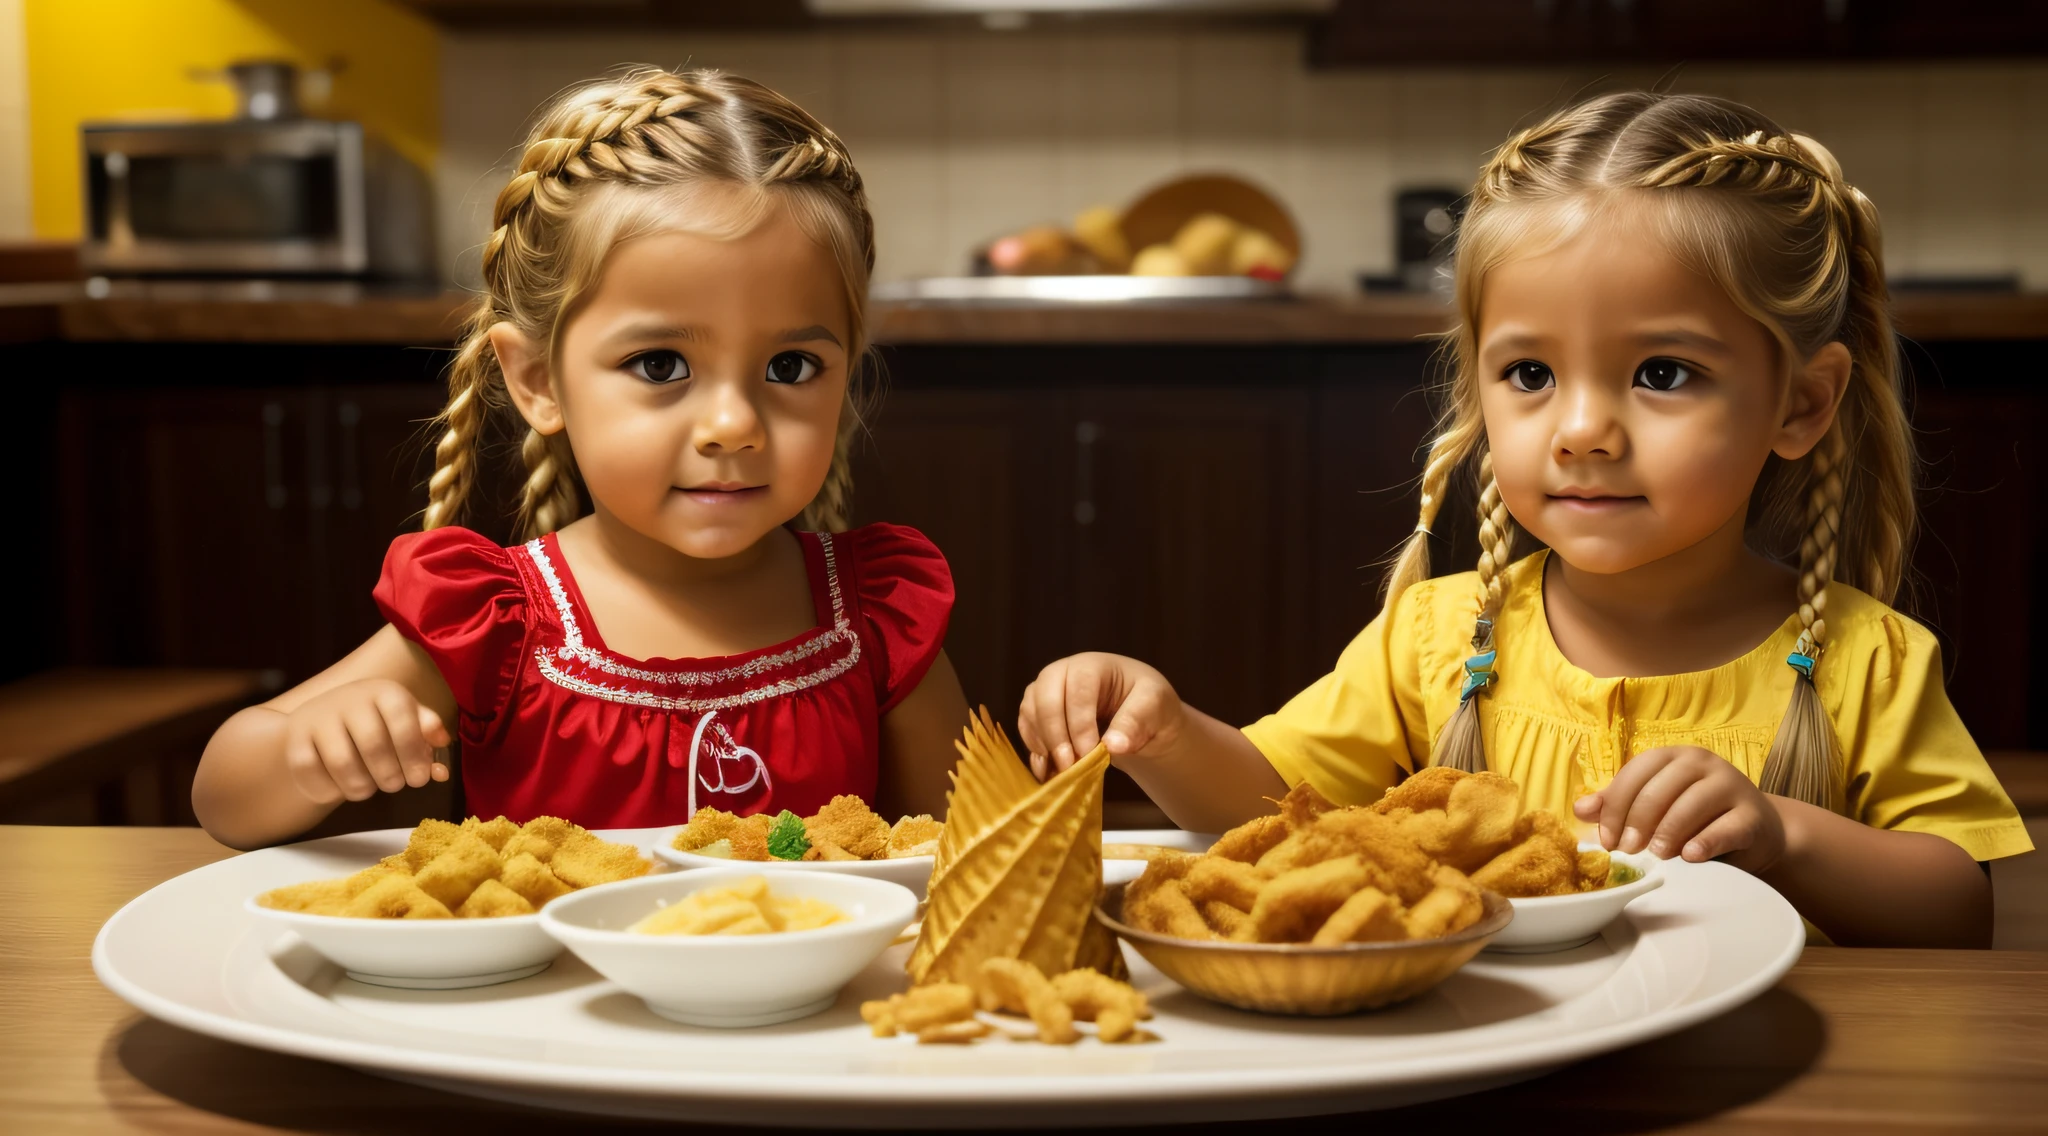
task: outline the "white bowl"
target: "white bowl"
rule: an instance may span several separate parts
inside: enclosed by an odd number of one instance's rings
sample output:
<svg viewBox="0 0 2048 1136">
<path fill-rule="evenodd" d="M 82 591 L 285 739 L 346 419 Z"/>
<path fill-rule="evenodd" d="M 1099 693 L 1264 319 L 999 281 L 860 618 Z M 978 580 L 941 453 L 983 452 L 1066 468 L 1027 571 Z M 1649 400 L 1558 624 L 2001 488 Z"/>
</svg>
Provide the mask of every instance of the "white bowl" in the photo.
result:
<svg viewBox="0 0 2048 1136">
<path fill-rule="evenodd" d="M 732 1028 L 766 1025 L 809 1016 L 831 1007 L 840 989 L 883 952 L 916 915 L 920 900 L 904 885 L 860 875 L 785 871 L 768 877 L 776 895 L 822 899 L 848 913 L 849 921 L 811 930 L 740 936 L 648 935 L 626 929 L 662 907 L 696 891 L 724 886 L 761 873 L 750 862 L 738 868 L 728 863 L 724 868 L 648 877 L 566 895 L 551 902 L 538 916 L 543 929 L 603 976 L 644 1001 L 657 1014 L 685 1024 Z"/>
<path fill-rule="evenodd" d="M 1505 953 L 1541 953 L 1565 950 L 1591 941 L 1635 899 L 1662 886 L 1665 881 L 1661 860 L 1649 854 L 1612 852 L 1612 861 L 1639 871 L 1639 878 L 1626 884 L 1569 895 L 1509 899 L 1514 909 L 1514 920 L 1488 944 L 1486 950 Z M 1598 849 L 1598 844 L 1587 844 L 1581 849 Z"/>
<path fill-rule="evenodd" d="M 888 881 L 910 889 L 919 901 L 924 900 L 935 857 L 929 855 L 878 860 L 814 861 L 791 861 L 781 860 L 753 861 L 707 856 L 674 848 L 672 833 L 654 845 L 654 854 L 668 864 L 687 870 L 706 869 L 747 868 L 763 874 L 797 872 L 859 877 Z"/>
<path fill-rule="evenodd" d="M 458 989 L 507 982 L 540 972 L 560 954 L 563 946 L 542 929 L 538 914 L 471 919 L 400 920 L 321 915 L 267 908 L 252 898 L 244 903 L 250 913 L 290 930 L 357 981 L 382 986 L 415 989 Z"/>
</svg>

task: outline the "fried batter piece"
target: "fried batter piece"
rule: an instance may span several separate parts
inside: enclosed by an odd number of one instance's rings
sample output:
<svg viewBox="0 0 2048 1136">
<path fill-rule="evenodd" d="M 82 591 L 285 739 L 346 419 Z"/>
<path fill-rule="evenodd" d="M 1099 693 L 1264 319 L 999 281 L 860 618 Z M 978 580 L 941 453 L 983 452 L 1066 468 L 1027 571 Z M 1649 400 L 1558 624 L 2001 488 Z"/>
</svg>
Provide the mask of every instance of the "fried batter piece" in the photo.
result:
<svg viewBox="0 0 2048 1136">
<path fill-rule="evenodd" d="M 1478 887 L 1462 873 L 1451 867 L 1440 867 L 1435 875 L 1436 887 L 1419 902 L 1410 907 L 1406 921 L 1408 938 L 1434 938 L 1456 933 L 1480 919 L 1484 911 L 1484 904 Z"/>
<path fill-rule="evenodd" d="M 1402 834 L 1394 821 L 1369 810 L 1354 808 L 1327 812 L 1305 829 L 1297 831 L 1259 860 L 1258 867 L 1276 877 L 1286 872 L 1346 857 L 1358 857 L 1368 873 L 1368 883 L 1410 904 L 1430 890 L 1429 874 L 1434 862 L 1411 840 Z"/>
<path fill-rule="evenodd" d="M 774 818 L 767 814 L 757 814 L 739 819 L 726 838 L 732 847 L 732 859 L 759 862 L 772 860 L 768 847 L 768 836 L 773 826 Z"/>
<path fill-rule="evenodd" d="M 1598 890 L 1607 886 L 1612 872 L 1611 854 L 1601 849 L 1578 851 L 1579 890 L 1584 891 Z"/>
<path fill-rule="evenodd" d="M 1233 937 L 1239 940 L 1271 943 L 1306 942 L 1349 897 L 1370 884 L 1371 877 L 1361 859 L 1354 854 L 1281 873 L 1259 893 L 1246 925 Z"/>
<path fill-rule="evenodd" d="M 463 834 L 461 827 L 455 823 L 434 818 L 424 819 L 413 831 L 403 854 L 408 870 L 416 874 Z"/>
<path fill-rule="evenodd" d="M 974 1020 L 979 996 L 972 987 L 958 983 L 936 983 L 893 995 L 885 1000 L 875 1000 L 862 1003 L 861 1014 L 875 1037 L 891 1037 L 900 1032 L 917 1033 L 934 1027 Z"/>
<path fill-rule="evenodd" d="M 843 794 L 835 797 L 811 817 L 804 820 L 806 834 L 813 843 L 823 841 L 836 845 L 860 860 L 881 859 L 888 846 L 891 827 L 858 796 Z"/>
<path fill-rule="evenodd" d="M 913 816 L 904 816 L 891 828 L 885 847 L 885 858 L 899 858 L 935 854 L 938 841 L 943 832 L 943 825 L 927 813 Z"/>
<path fill-rule="evenodd" d="M 1258 817 L 1223 834 L 1209 849 L 1209 855 L 1252 865 L 1289 835 L 1287 818 L 1277 815 Z"/>
<path fill-rule="evenodd" d="M 483 882 L 495 879 L 500 873 L 501 863 L 498 853 L 473 833 L 458 830 L 456 837 L 444 845 L 442 851 L 415 873 L 418 887 L 452 911 L 460 907 Z"/>
<path fill-rule="evenodd" d="M 1207 927 L 1218 937 L 1226 939 L 1236 938 L 1240 928 L 1246 926 L 1249 918 L 1249 911 L 1218 900 L 1211 900 L 1201 904 L 1198 909 Z"/>
<path fill-rule="evenodd" d="M 1199 907 L 1213 900 L 1220 901 L 1241 911 L 1251 911 L 1260 891 L 1273 877 L 1254 865 L 1211 855 L 1198 859 L 1182 883 L 1187 897 Z"/>
<path fill-rule="evenodd" d="M 811 842 L 803 857 L 804 861 L 856 861 L 861 859 L 837 845 L 825 840 Z"/>
<path fill-rule="evenodd" d="M 564 841 L 548 864 L 551 871 L 565 884 L 578 889 L 643 876 L 650 870 L 651 864 L 632 846 L 607 842 L 579 828 L 575 835 Z"/>
<path fill-rule="evenodd" d="M 1039 1040 L 1047 1044 L 1073 1044 L 1080 1036 L 1074 1028 L 1075 1013 L 1054 989 L 1051 983 L 1035 965 L 1020 960 L 997 957 L 984 960 L 980 967 L 979 1000 L 982 1008 L 991 1011 L 1026 1014 L 1037 1028 Z"/>
<path fill-rule="evenodd" d="M 379 881 L 353 899 L 341 913 L 350 917 L 384 919 L 453 919 L 453 913 L 442 903 L 421 890 L 412 877 L 393 874 Z"/>
<path fill-rule="evenodd" d="M 1575 841 L 1563 824 L 1548 812 L 1538 811 L 1523 816 L 1516 828 L 1516 844 L 1471 873 L 1472 883 L 1510 898 L 1535 897 L 1568 894 L 1580 891 L 1578 876 L 1579 856 Z"/>
<path fill-rule="evenodd" d="M 1050 979 L 1051 989 L 1067 1006 L 1076 1020 L 1096 1023 L 1098 1039 L 1108 1044 L 1140 1040 L 1137 1022 L 1152 1017 L 1147 998 L 1128 984 L 1111 978 L 1091 969 L 1075 969 Z"/>
<path fill-rule="evenodd" d="M 521 853 L 504 860 L 497 880 L 537 909 L 553 899 L 573 890 L 558 878 L 549 868 L 530 853 Z"/>
<path fill-rule="evenodd" d="M 1368 886 L 1349 897 L 1324 923 L 1309 940 L 1315 946 L 1331 946 L 1354 942 L 1399 941 L 1409 937 L 1406 919 L 1407 912 L 1399 900 L 1373 887 Z"/>
<path fill-rule="evenodd" d="M 672 847 L 682 851 L 694 851 L 732 836 L 735 828 L 741 823 L 741 818 L 731 813 L 713 808 L 704 807 L 698 809 L 672 840 Z"/>
<path fill-rule="evenodd" d="M 991 1027 L 980 1020 L 971 1018 L 966 1020 L 929 1026 L 915 1033 L 919 1044 L 970 1044 L 992 1032 Z"/>
<path fill-rule="evenodd" d="M 1154 886 L 1138 890 L 1138 881 L 1134 881 L 1126 891 L 1123 910 L 1125 920 L 1133 926 L 1159 934 L 1195 939 L 1212 939 L 1217 937 L 1186 893 L 1183 879 L 1158 880 Z"/>
<path fill-rule="evenodd" d="M 488 918 L 535 914 L 536 908 L 531 903 L 496 879 L 487 879 L 480 884 L 454 912 L 457 918 Z"/>
<path fill-rule="evenodd" d="M 474 816 L 466 818 L 460 826 L 464 831 L 472 833 L 496 851 L 501 851 L 509 839 L 519 831 L 519 826 L 501 814 L 489 821 L 483 821 Z"/>
<path fill-rule="evenodd" d="M 1370 808 L 1383 814 L 1399 808 L 1405 808 L 1415 812 L 1442 811 L 1447 808 L 1452 790 L 1456 783 L 1468 776 L 1464 771 L 1445 766 L 1431 766 L 1417 771 L 1386 791 L 1378 802 L 1373 803 Z"/>
<path fill-rule="evenodd" d="M 1319 817 L 1338 808 L 1305 780 L 1294 786 L 1278 804 L 1280 817 L 1286 822 L 1290 830 L 1298 830 L 1311 824 Z"/>
</svg>

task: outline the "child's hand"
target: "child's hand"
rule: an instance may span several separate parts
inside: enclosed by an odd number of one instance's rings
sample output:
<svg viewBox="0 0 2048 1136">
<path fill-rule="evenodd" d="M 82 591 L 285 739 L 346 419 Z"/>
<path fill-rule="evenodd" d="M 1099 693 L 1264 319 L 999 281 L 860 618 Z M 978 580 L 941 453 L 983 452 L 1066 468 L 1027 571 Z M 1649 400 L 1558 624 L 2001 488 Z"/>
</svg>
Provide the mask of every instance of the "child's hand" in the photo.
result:
<svg viewBox="0 0 2048 1136">
<path fill-rule="evenodd" d="M 449 779 L 448 767 L 434 760 L 434 749 L 453 742 L 439 715 L 422 704 L 403 684 L 383 679 L 366 679 L 343 684 L 316 696 L 286 715 L 286 764 L 298 789 L 313 802 L 325 805 L 369 799 L 379 791 L 390 792 Z"/>
<path fill-rule="evenodd" d="M 1106 653 L 1085 653 L 1059 660 L 1045 667 L 1024 693 L 1019 710 L 1019 732 L 1030 754 L 1031 770 L 1040 780 L 1066 768 L 1101 742 L 1106 741 L 1113 757 L 1135 755 L 1169 746 L 1181 727 L 1183 716 L 1180 698 L 1159 671 L 1134 659 Z M 1105 720 L 1108 728 L 1097 734 Z"/>
<path fill-rule="evenodd" d="M 1579 820 L 1599 822 L 1601 844 L 1608 849 L 1634 853 L 1645 848 L 1663 860 L 1679 854 L 1690 863 L 1721 857 L 1752 874 L 1770 869 L 1784 853 L 1785 833 L 1781 816 L 1766 794 L 1730 763 L 1702 747 L 1679 746 L 1649 750 L 1628 761 L 1606 788 L 1578 799 L 1573 808 Z"/>
</svg>

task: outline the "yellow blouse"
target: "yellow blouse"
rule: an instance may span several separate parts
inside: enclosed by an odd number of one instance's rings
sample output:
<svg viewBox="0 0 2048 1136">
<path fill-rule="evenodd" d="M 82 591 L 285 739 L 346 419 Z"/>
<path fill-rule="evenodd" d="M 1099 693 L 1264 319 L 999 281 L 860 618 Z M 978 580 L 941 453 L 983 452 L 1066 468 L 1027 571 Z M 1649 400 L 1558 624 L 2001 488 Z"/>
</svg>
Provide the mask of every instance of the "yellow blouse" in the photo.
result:
<svg viewBox="0 0 2048 1136">
<path fill-rule="evenodd" d="M 1543 807 L 1572 824 L 1571 803 L 1585 792 L 1606 785 L 1629 758 L 1656 747 L 1694 744 L 1724 757 L 1756 781 L 1791 695 L 1795 674 L 1784 661 L 1799 636 L 1796 615 L 1753 651 L 1709 671 L 1639 678 L 1597 678 L 1566 661 L 1551 637 L 1541 598 L 1545 552 L 1513 564 L 1495 631 L 1497 681 L 1480 694 L 1480 720 L 1489 767 L 1521 785 L 1525 808 Z M 1854 588 L 1836 582 L 1829 587 L 1829 644 L 1816 672 L 1817 689 L 1846 754 L 1848 814 L 1873 827 L 1934 833 L 1951 840 L 1982 862 L 2031 850 L 2024 825 L 1945 695 L 1937 642 L 1929 631 Z M 1335 670 L 1244 731 L 1291 786 L 1305 780 L 1335 802 L 1365 803 L 1426 762 L 1434 739 L 1456 708 L 1476 608 L 1477 574 L 1467 573 L 1418 583 L 1364 629 L 1345 650 Z"/>
</svg>

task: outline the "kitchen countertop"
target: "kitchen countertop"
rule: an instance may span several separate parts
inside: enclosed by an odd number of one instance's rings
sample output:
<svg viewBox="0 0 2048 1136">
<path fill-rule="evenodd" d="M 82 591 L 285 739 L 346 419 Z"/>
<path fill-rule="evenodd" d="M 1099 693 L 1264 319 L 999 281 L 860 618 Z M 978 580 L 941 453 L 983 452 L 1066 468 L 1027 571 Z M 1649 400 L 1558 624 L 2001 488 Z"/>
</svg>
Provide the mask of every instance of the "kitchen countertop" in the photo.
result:
<svg viewBox="0 0 2048 1136">
<path fill-rule="evenodd" d="M 459 332 L 468 298 L 464 293 L 390 293 L 351 284 L 120 283 L 101 299 L 88 296 L 83 283 L 0 285 L 0 344 L 55 340 L 70 342 L 176 342 L 449 345 Z M 1429 295 L 1359 295 L 1295 299 L 1102 306 L 1046 304 L 1005 306 L 878 303 L 871 308 L 875 342 L 886 345 L 951 344 L 1096 344 L 1119 343 L 1392 345 L 1414 343 L 1449 324 L 1448 309 Z M 2048 339 L 2048 293 L 1903 292 L 1894 297 L 1901 330 L 1919 341 Z"/>
<path fill-rule="evenodd" d="M 1514 1132 L 1950 1132 L 2031 1127 L 2048 1113 L 2048 953 L 1815 948 L 1774 988 L 1750 1003 L 1694 1028 L 1528 1081 L 1476 1095 L 1364 1116 L 1288 1122 L 1302 1131 L 1498 1130 L 1507 1117 Z M 141 1016 L 99 985 L 88 955 L 98 926 L 127 900 L 165 879 L 233 854 L 196 829 L 12 827 L 0 827 L 0 904 L 12 921 L 0 952 L 0 1020 L 18 1024 L 0 1033 L 0 1129 L 20 1132 L 138 1130 L 202 1134 L 282 1131 L 444 1133 L 474 1129 L 646 1130 L 629 1122 L 567 1117 L 373 1078 L 346 1068 L 216 1041 Z"/>
</svg>

